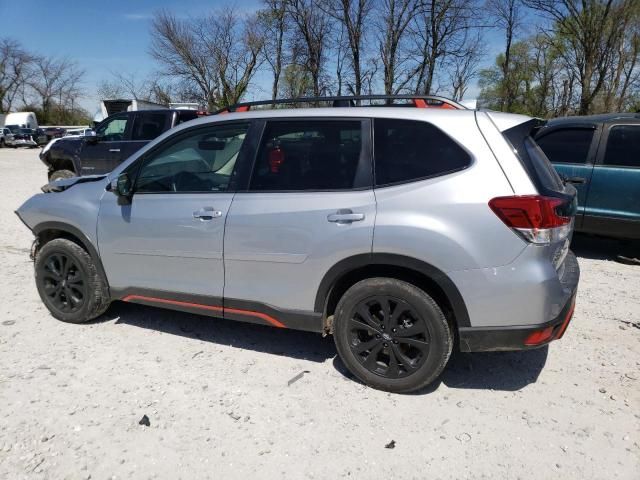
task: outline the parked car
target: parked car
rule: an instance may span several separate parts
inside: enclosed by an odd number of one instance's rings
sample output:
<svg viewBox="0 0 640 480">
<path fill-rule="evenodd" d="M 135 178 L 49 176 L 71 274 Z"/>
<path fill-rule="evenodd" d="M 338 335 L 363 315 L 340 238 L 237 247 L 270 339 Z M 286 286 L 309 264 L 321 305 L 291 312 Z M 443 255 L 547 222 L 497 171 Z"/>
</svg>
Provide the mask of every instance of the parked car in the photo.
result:
<svg viewBox="0 0 640 480">
<path fill-rule="evenodd" d="M 530 135 L 539 121 L 520 115 L 470 110 L 382 107 L 279 109 L 215 115 L 180 125 L 130 156 L 109 174 L 68 179 L 52 182 L 18 209 L 17 214 L 37 238 L 34 246 L 36 283 L 41 299 L 56 319 L 79 324 L 101 315 L 113 299 L 278 327 L 332 334 L 342 361 L 357 378 L 374 388 L 397 392 L 413 391 L 434 381 L 446 365 L 455 341 L 463 352 L 537 348 L 563 336 L 573 312 L 579 275 L 577 260 L 569 249 L 576 207 L 575 188 L 564 184 Z"/>
<path fill-rule="evenodd" d="M 626 239 L 640 239 L 640 114 L 607 114 L 591 116 L 558 118 L 550 121 L 535 135 L 537 142 L 558 171 L 570 182 L 575 184 L 578 191 L 578 212 L 576 216 L 576 231 Z"/>
<path fill-rule="evenodd" d="M 0 148 L 4 148 L 8 144 L 6 143 L 11 143 L 13 139 L 13 134 L 9 128 L 3 127 L 1 128 L 0 129 Z"/>
<path fill-rule="evenodd" d="M 94 130 L 90 128 L 87 128 L 83 129 L 75 129 L 67 130 L 65 133 L 64 137 L 77 136 L 91 136 L 93 131 Z"/>
<path fill-rule="evenodd" d="M 6 145 L 14 148 L 23 147 L 35 148 L 39 145 L 33 137 L 37 137 L 34 130 L 26 128 L 13 128 L 9 127 L 13 134 L 11 141 L 6 141 Z"/>
<path fill-rule="evenodd" d="M 95 130 L 89 130 L 82 136 L 64 137 L 44 151 L 39 156 L 48 168 L 48 175 L 50 180 L 93 174 L 101 174 L 109 172 L 132 154 L 163 133 L 183 122 L 197 118 L 196 111 L 163 109 L 124 112 L 118 113 L 109 117 L 97 125 Z"/>
<path fill-rule="evenodd" d="M 66 129 L 59 127 L 46 127 L 48 128 L 44 128 L 44 131 L 47 136 L 49 140 L 51 140 L 55 138 L 60 138 L 64 136 L 66 132 Z"/>
<path fill-rule="evenodd" d="M 49 138 L 44 129 L 40 128 L 36 128 L 38 129 L 32 129 L 31 131 L 32 139 L 36 142 L 37 146 L 42 146 L 47 144 L 49 140 Z"/>
</svg>

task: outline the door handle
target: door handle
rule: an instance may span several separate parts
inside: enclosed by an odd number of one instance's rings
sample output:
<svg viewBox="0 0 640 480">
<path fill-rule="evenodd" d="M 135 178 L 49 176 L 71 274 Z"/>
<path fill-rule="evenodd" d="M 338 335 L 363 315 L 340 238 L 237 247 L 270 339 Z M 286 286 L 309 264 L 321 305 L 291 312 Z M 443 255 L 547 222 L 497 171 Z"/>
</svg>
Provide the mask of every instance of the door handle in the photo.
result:
<svg viewBox="0 0 640 480">
<path fill-rule="evenodd" d="M 222 216 L 222 212 L 214 209 L 213 207 L 205 207 L 201 209 L 193 212 L 193 219 L 199 219 L 202 221 L 206 221 L 211 220 L 214 218 L 218 218 Z"/>
<path fill-rule="evenodd" d="M 566 178 L 565 182 L 567 183 L 576 184 L 584 184 L 586 183 L 586 179 L 584 177 L 580 177 L 574 176 L 575 177 L 570 177 Z"/>
<path fill-rule="evenodd" d="M 109 149 L 109 152 L 117 153 L 121 152 L 120 151 L 119 147 L 118 149 Z"/>
<path fill-rule="evenodd" d="M 329 222 L 341 224 L 348 224 L 353 222 L 360 221 L 364 220 L 365 216 L 363 213 L 355 213 L 348 209 L 341 209 L 334 213 L 328 215 L 327 219 Z"/>
</svg>

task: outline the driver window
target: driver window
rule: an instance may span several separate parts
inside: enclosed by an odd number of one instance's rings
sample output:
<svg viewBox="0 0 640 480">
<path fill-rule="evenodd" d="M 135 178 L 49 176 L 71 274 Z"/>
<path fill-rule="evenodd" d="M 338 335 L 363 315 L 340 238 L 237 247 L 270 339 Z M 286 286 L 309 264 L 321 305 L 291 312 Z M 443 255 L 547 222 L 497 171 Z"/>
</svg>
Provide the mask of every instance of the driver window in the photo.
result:
<svg viewBox="0 0 640 480">
<path fill-rule="evenodd" d="M 107 122 L 102 124 L 98 127 L 96 131 L 96 135 L 105 141 L 120 141 L 124 140 L 124 134 L 126 129 L 127 123 L 127 116 L 122 116 L 120 117 L 116 117 L 112 119 Z"/>
<path fill-rule="evenodd" d="M 194 130 L 168 146 L 155 153 L 146 160 L 139 173 L 135 188 L 135 193 L 194 192 L 222 192 L 227 191 L 237 158 L 250 124 L 235 124 L 233 125 L 223 125 Z"/>
</svg>

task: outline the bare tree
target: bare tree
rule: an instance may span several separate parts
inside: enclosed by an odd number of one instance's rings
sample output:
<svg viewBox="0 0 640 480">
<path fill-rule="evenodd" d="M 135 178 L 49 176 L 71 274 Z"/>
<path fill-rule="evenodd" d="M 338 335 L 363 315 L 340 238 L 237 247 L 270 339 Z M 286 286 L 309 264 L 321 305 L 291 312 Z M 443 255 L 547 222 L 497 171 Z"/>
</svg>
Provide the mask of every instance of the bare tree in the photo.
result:
<svg viewBox="0 0 640 480">
<path fill-rule="evenodd" d="M 467 39 L 474 24 L 473 18 L 475 5 L 472 0 L 429 0 L 422 5 L 411 26 L 412 37 L 416 50 L 417 64 L 413 72 L 416 93 L 431 94 L 433 89 L 436 71 L 448 61 L 453 58 L 466 56 L 467 52 Z"/>
<path fill-rule="evenodd" d="M 383 81 L 384 93 L 388 95 L 396 94 L 403 90 L 412 78 L 408 64 L 409 56 L 403 48 L 406 41 L 406 33 L 410 23 L 421 5 L 420 0 L 382 0 L 377 25 L 379 51 L 383 68 Z"/>
<path fill-rule="evenodd" d="M 371 12 L 373 5 L 373 0 L 322 0 L 320 4 L 325 11 L 341 25 L 341 36 L 343 28 L 346 35 L 349 48 L 349 59 L 353 76 L 353 85 L 351 89 L 352 93 L 356 95 L 360 95 L 362 91 L 363 81 L 363 58 L 364 42 L 366 33 L 365 26 Z"/>
<path fill-rule="evenodd" d="M 76 63 L 66 58 L 59 59 L 42 57 L 35 57 L 33 63 L 34 73 L 28 82 L 29 86 L 33 91 L 42 110 L 42 114 L 45 119 L 48 119 L 56 100 L 60 107 L 67 104 L 73 104 L 81 94 L 80 85 L 85 72 L 79 68 Z"/>
<path fill-rule="evenodd" d="M 286 61 L 283 50 L 285 37 L 287 30 L 287 0 L 264 0 L 264 9 L 258 12 L 258 17 L 262 25 L 264 32 L 264 40 L 263 51 L 264 59 L 269 66 L 273 74 L 272 89 L 271 95 L 273 101 L 277 98 L 284 62 Z"/>
<path fill-rule="evenodd" d="M 151 56 L 160 63 L 162 73 L 168 76 L 176 77 L 197 87 L 210 110 L 215 109 L 217 104 L 217 92 L 219 85 L 215 60 L 211 58 L 206 48 L 193 31 L 192 26 L 193 21 L 186 21 L 180 20 L 174 15 L 166 11 L 161 11 L 154 16 L 151 28 L 152 41 L 150 51 Z"/>
<path fill-rule="evenodd" d="M 264 46 L 264 37 L 256 17 L 239 18 L 238 14 L 232 9 L 224 9 L 206 18 L 197 24 L 195 30 L 197 38 L 202 42 L 208 55 L 213 59 L 217 81 L 220 87 L 218 106 L 228 106 L 239 102 L 241 98 L 246 92 L 250 81 L 255 73 L 259 63 L 259 56 Z"/>
<path fill-rule="evenodd" d="M 108 80 L 103 80 L 98 84 L 97 93 L 101 99 L 113 99 L 125 97 L 167 105 L 171 102 L 172 97 L 173 85 L 161 82 L 158 78 L 146 77 L 148 78 L 138 78 L 134 73 L 111 72 L 112 79 Z"/>
<path fill-rule="evenodd" d="M 314 0 L 287 0 L 287 10 L 296 27 L 293 40 L 294 46 L 299 54 L 300 65 L 309 72 L 313 83 L 313 96 L 320 96 L 323 88 L 321 82 L 326 62 L 329 37 L 332 25 L 330 19 L 319 7 L 318 3 Z"/>
<path fill-rule="evenodd" d="M 509 79 L 511 72 L 511 49 L 514 41 L 522 25 L 522 17 L 521 0 L 488 0 L 486 5 L 489 16 L 495 19 L 495 26 L 504 32 L 505 41 L 504 56 L 500 66 L 502 73 L 502 97 L 499 109 L 509 111 L 515 99 L 515 93 L 513 90 L 513 83 Z"/>
<path fill-rule="evenodd" d="M 263 45 L 262 31 L 254 17 L 242 18 L 232 8 L 214 11 L 211 15 L 198 19 L 180 20 L 164 10 L 156 14 L 152 23 L 152 41 L 150 53 L 161 65 L 163 74 L 178 79 L 191 85 L 190 90 L 198 89 L 207 106 L 211 110 L 238 102 L 246 91 L 259 63 L 258 57 Z"/>
<path fill-rule="evenodd" d="M 18 42 L 11 39 L 5 38 L 0 40 L 0 112 L 7 112 L 11 111 L 15 99 L 21 91 L 21 87 L 28 78 L 31 70 L 33 60 L 33 56 L 24 50 Z"/>
<path fill-rule="evenodd" d="M 480 62 L 484 56 L 484 52 L 481 35 L 478 32 L 477 35 L 466 41 L 461 50 L 461 54 L 456 56 L 451 60 L 449 68 L 449 78 L 451 87 L 452 99 L 459 101 L 463 99 L 472 80 L 476 78 L 478 74 L 478 69 Z"/>
</svg>

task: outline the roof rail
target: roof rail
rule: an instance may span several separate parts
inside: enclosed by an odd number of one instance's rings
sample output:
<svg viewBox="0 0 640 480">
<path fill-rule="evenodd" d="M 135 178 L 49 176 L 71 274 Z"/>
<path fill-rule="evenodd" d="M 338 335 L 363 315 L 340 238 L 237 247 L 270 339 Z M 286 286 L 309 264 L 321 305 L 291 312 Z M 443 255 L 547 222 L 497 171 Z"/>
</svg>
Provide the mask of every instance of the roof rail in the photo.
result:
<svg viewBox="0 0 640 480">
<path fill-rule="evenodd" d="M 359 106 L 360 102 L 365 101 L 385 101 L 385 104 L 368 106 L 407 106 L 408 102 L 392 104 L 396 100 L 410 100 L 413 105 L 418 108 L 464 109 L 468 108 L 458 102 L 444 97 L 428 95 L 418 95 L 404 94 L 402 95 L 374 95 L 340 96 L 300 97 L 287 99 L 265 100 L 239 103 L 218 110 L 213 114 L 221 114 L 235 112 L 245 112 L 256 106 L 270 106 L 275 109 L 276 105 L 291 104 L 298 104 L 303 103 L 310 104 L 331 103 L 333 107 L 348 107 Z"/>
</svg>

